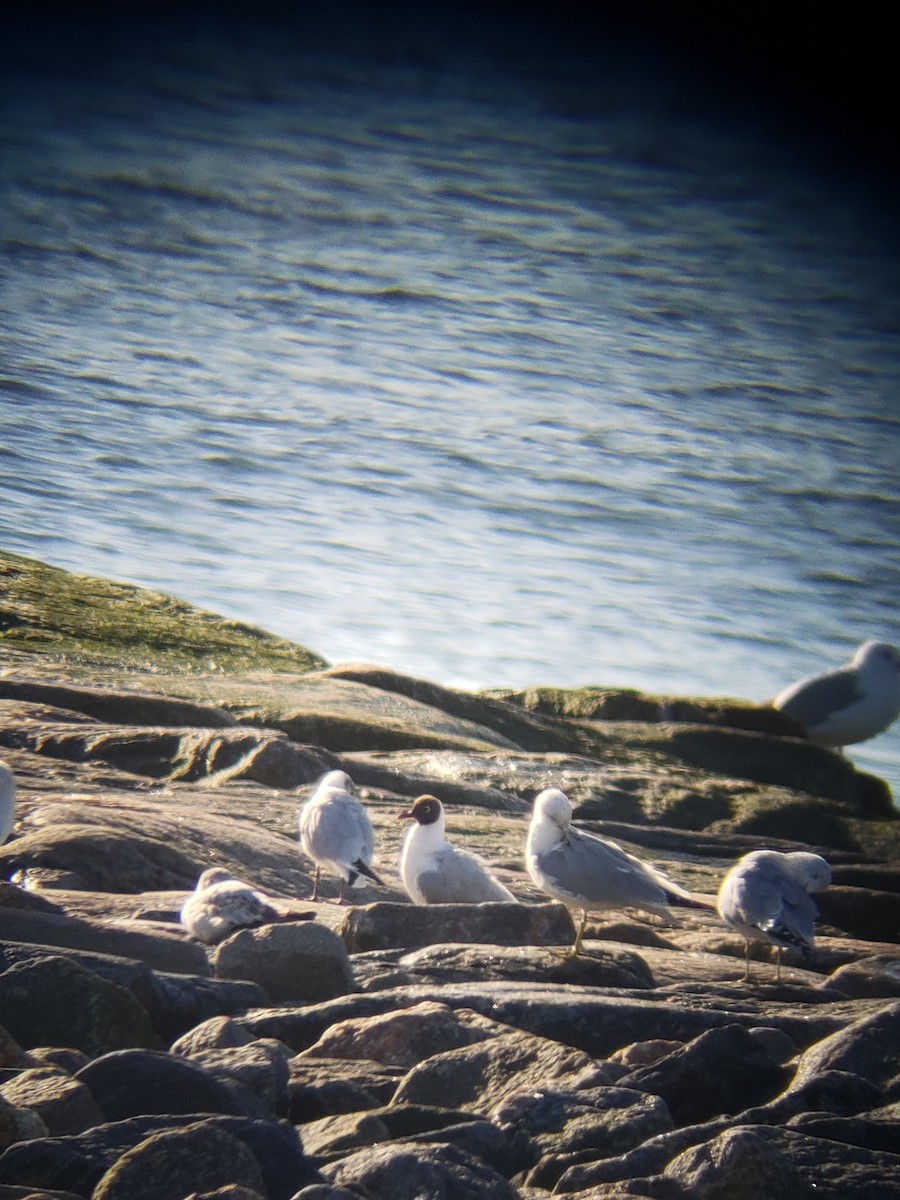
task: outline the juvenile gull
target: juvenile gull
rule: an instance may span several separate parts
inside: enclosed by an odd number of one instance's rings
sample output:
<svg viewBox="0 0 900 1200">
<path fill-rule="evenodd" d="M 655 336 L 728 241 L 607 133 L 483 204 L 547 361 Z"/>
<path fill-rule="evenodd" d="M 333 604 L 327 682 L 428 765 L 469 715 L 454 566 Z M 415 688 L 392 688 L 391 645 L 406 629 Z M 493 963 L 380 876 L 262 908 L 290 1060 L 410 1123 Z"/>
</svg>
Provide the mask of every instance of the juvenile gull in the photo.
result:
<svg viewBox="0 0 900 1200">
<path fill-rule="evenodd" d="M 16 783 L 15 776 L 6 763 L 0 760 L 0 845 L 6 841 L 13 829 L 15 817 Z"/>
<path fill-rule="evenodd" d="M 434 796 L 424 795 L 416 799 L 411 809 L 398 814 L 398 819 L 410 819 L 413 823 L 405 838 L 400 860 L 400 876 L 407 893 L 415 904 L 504 902 L 516 902 L 516 898 L 491 872 L 487 866 L 478 856 L 450 844 L 445 837 L 445 815 L 441 802 Z"/>
<path fill-rule="evenodd" d="M 762 849 L 745 855 L 727 872 L 719 889 L 717 907 L 722 920 L 744 938 L 746 950 L 745 980 L 750 979 L 750 943 L 752 939 L 767 941 L 776 947 L 776 980 L 780 980 L 781 955 L 783 947 L 794 947 L 800 950 L 806 962 L 813 961 L 814 925 L 818 911 L 809 893 L 826 890 L 831 880 L 830 866 L 821 856 L 808 852 L 784 853 Z"/>
<path fill-rule="evenodd" d="M 888 728 L 900 713 L 900 652 L 889 644 L 870 640 L 861 646 L 850 661 L 837 669 L 806 678 L 784 689 L 772 702 L 773 706 L 801 724 L 811 740 L 825 746 L 840 747 L 868 740 Z"/>
<path fill-rule="evenodd" d="M 345 772 L 337 770 L 324 774 L 311 798 L 301 808 L 299 814 L 299 834 L 302 850 L 315 864 L 315 876 L 312 900 L 317 902 L 321 868 L 326 868 L 341 879 L 338 903 L 343 903 L 345 886 L 362 886 L 366 878 L 382 885 L 381 880 L 371 867 L 374 851 L 374 831 L 370 820 L 362 805 L 355 795 L 353 782 Z"/>
<path fill-rule="evenodd" d="M 225 868 L 214 867 L 206 870 L 200 876 L 194 892 L 183 905 L 180 914 L 180 922 L 192 937 L 207 944 L 219 943 L 236 929 L 255 926 L 284 919 L 261 892 L 234 878 Z"/>
<path fill-rule="evenodd" d="M 634 907 L 670 918 L 670 906 L 707 907 L 707 903 L 679 886 L 657 869 L 625 851 L 615 843 L 571 826 L 572 805 L 562 790 L 550 788 L 543 791 L 536 797 L 525 849 L 526 868 L 533 882 L 546 893 L 572 908 L 582 910 L 582 919 L 570 954 L 577 955 L 580 950 L 589 911 Z"/>
</svg>

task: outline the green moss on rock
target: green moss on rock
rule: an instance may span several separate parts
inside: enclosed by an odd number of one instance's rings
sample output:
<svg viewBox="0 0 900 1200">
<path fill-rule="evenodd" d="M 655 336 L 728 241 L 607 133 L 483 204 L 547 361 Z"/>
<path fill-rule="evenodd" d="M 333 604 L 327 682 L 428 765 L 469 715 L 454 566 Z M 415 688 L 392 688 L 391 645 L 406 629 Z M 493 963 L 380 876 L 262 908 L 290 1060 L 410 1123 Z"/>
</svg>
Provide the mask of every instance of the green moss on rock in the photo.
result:
<svg viewBox="0 0 900 1200">
<path fill-rule="evenodd" d="M 172 672 L 235 673 L 253 670 L 304 672 L 323 667 L 325 661 L 307 649 L 252 626 L 197 608 L 167 595 L 118 582 L 73 573 L 0 550 L 0 651 L 13 658 L 20 656 L 84 664 L 114 665 L 122 669 Z"/>
</svg>

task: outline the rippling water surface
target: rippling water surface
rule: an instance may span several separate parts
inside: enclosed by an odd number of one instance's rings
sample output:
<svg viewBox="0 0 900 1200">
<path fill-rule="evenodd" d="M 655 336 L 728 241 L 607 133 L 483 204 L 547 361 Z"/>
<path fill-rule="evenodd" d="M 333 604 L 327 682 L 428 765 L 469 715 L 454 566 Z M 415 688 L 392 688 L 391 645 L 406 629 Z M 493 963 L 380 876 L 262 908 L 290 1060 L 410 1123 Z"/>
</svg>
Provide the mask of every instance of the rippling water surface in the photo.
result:
<svg viewBox="0 0 900 1200">
<path fill-rule="evenodd" d="M 456 60 L 327 54 L 263 35 L 228 38 L 210 31 L 133 47 L 75 74 L 28 52 L 4 76 L 0 382 L 0 545 L 60 565 L 146 584 L 296 639 L 333 661 L 361 658 L 462 687 L 594 683 L 764 699 L 798 676 L 839 663 L 870 636 L 900 643 L 897 476 L 900 333 L 896 247 L 876 196 L 842 185 L 760 129 L 707 120 L 665 101 L 635 104 L 620 75 L 564 77 L 541 68 L 464 71 Z M 900 733 L 896 729 L 852 754 L 900 788 Z"/>
</svg>

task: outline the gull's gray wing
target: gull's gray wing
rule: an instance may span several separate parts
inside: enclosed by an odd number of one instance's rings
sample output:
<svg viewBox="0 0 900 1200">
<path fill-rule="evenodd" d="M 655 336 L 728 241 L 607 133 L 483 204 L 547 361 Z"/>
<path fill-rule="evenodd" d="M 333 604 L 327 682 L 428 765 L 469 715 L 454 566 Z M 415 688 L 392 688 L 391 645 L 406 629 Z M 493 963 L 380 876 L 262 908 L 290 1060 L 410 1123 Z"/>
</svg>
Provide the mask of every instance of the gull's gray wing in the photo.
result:
<svg viewBox="0 0 900 1200">
<path fill-rule="evenodd" d="M 557 887 L 583 906 L 600 908 L 641 907 L 666 908 L 668 903 L 666 892 L 644 864 L 617 846 L 571 827 L 566 839 L 540 858 L 541 869 Z"/>
<path fill-rule="evenodd" d="M 858 683 L 858 676 L 855 668 L 846 667 L 802 681 L 792 686 L 776 698 L 775 706 L 808 729 L 813 729 L 827 721 L 831 715 L 844 709 L 862 698 Z"/>
<path fill-rule="evenodd" d="M 426 903 L 474 903 L 510 901 L 510 894 L 505 887 L 492 877 L 487 867 L 476 858 L 466 853 L 448 847 L 434 857 L 434 866 L 419 873 L 417 882 Z"/>
</svg>

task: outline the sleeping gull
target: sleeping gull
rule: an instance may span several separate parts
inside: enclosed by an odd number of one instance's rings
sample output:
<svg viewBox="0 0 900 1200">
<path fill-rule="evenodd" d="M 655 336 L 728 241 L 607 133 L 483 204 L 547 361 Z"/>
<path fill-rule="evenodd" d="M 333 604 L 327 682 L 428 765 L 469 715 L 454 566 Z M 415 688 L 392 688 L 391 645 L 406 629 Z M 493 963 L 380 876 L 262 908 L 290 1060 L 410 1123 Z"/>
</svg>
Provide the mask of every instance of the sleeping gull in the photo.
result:
<svg viewBox="0 0 900 1200">
<path fill-rule="evenodd" d="M 798 947 L 807 963 L 813 959 L 814 925 L 818 912 L 809 892 L 824 891 L 830 883 L 831 873 L 828 863 L 819 855 L 808 852 L 784 853 L 763 849 L 743 856 L 726 874 L 719 890 L 717 906 L 722 920 L 746 940 L 746 967 L 745 980 L 750 978 L 750 939 L 763 939 L 776 947 L 776 980 L 780 980 L 781 954 L 784 947 Z"/>
<path fill-rule="evenodd" d="M 423 795 L 416 799 L 411 809 L 399 814 L 398 819 L 411 819 L 413 823 L 405 838 L 400 860 L 400 877 L 409 896 L 416 905 L 443 903 L 516 902 L 516 898 L 491 872 L 485 863 L 476 855 L 450 845 L 445 836 L 445 814 L 441 803 L 435 796 Z"/>
<path fill-rule="evenodd" d="M 6 763 L 0 760 L 0 845 L 6 841 L 13 829 L 15 817 L 16 782 L 13 772 Z"/>
<path fill-rule="evenodd" d="M 383 882 L 370 866 L 374 853 L 374 831 L 370 820 L 362 805 L 355 795 L 353 782 L 344 771 L 334 770 L 325 774 L 310 798 L 301 808 L 299 814 L 299 834 L 302 850 L 315 864 L 315 876 L 312 900 L 317 902 L 321 868 L 325 867 L 341 879 L 338 903 L 343 904 L 345 886 L 362 886 L 367 878 L 379 884 Z"/>
<path fill-rule="evenodd" d="M 672 905 L 706 908 L 707 903 L 679 886 L 657 869 L 625 851 L 615 843 L 575 828 L 571 825 L 572 807 L 566 795 L 558 789 L 543 790 L 536 798 L 525 850 L 526 868 L 534 883 L 546 893 L 583 913 L 581 923 L 570 954 L 579 954 L 589 911 L 634 907 L 671 918 L 669 910 Z"/>
<path fill-rule="evenodd" d="M 192 937 L 207 944 L 218 943 L 231 934 L 234 930 L 282 920 L 282 916 L 261 893 L 235 878 L 223 867 L 212 867 L 201 874 L 195 889 L 180 911 L 180 922 Z"/>
<path fill-rule="evenodd" d="M 888 728 L 900 713 L 900 652 L 889 644 L 870 640 L 860 647 L 849 662 L 834 670 L 806 678 L 784 689 L 772 702 L 773 706 L 801 724 L 811 740 L 825 746 L 840 747 L 868 740 Z"/>
</svg>

